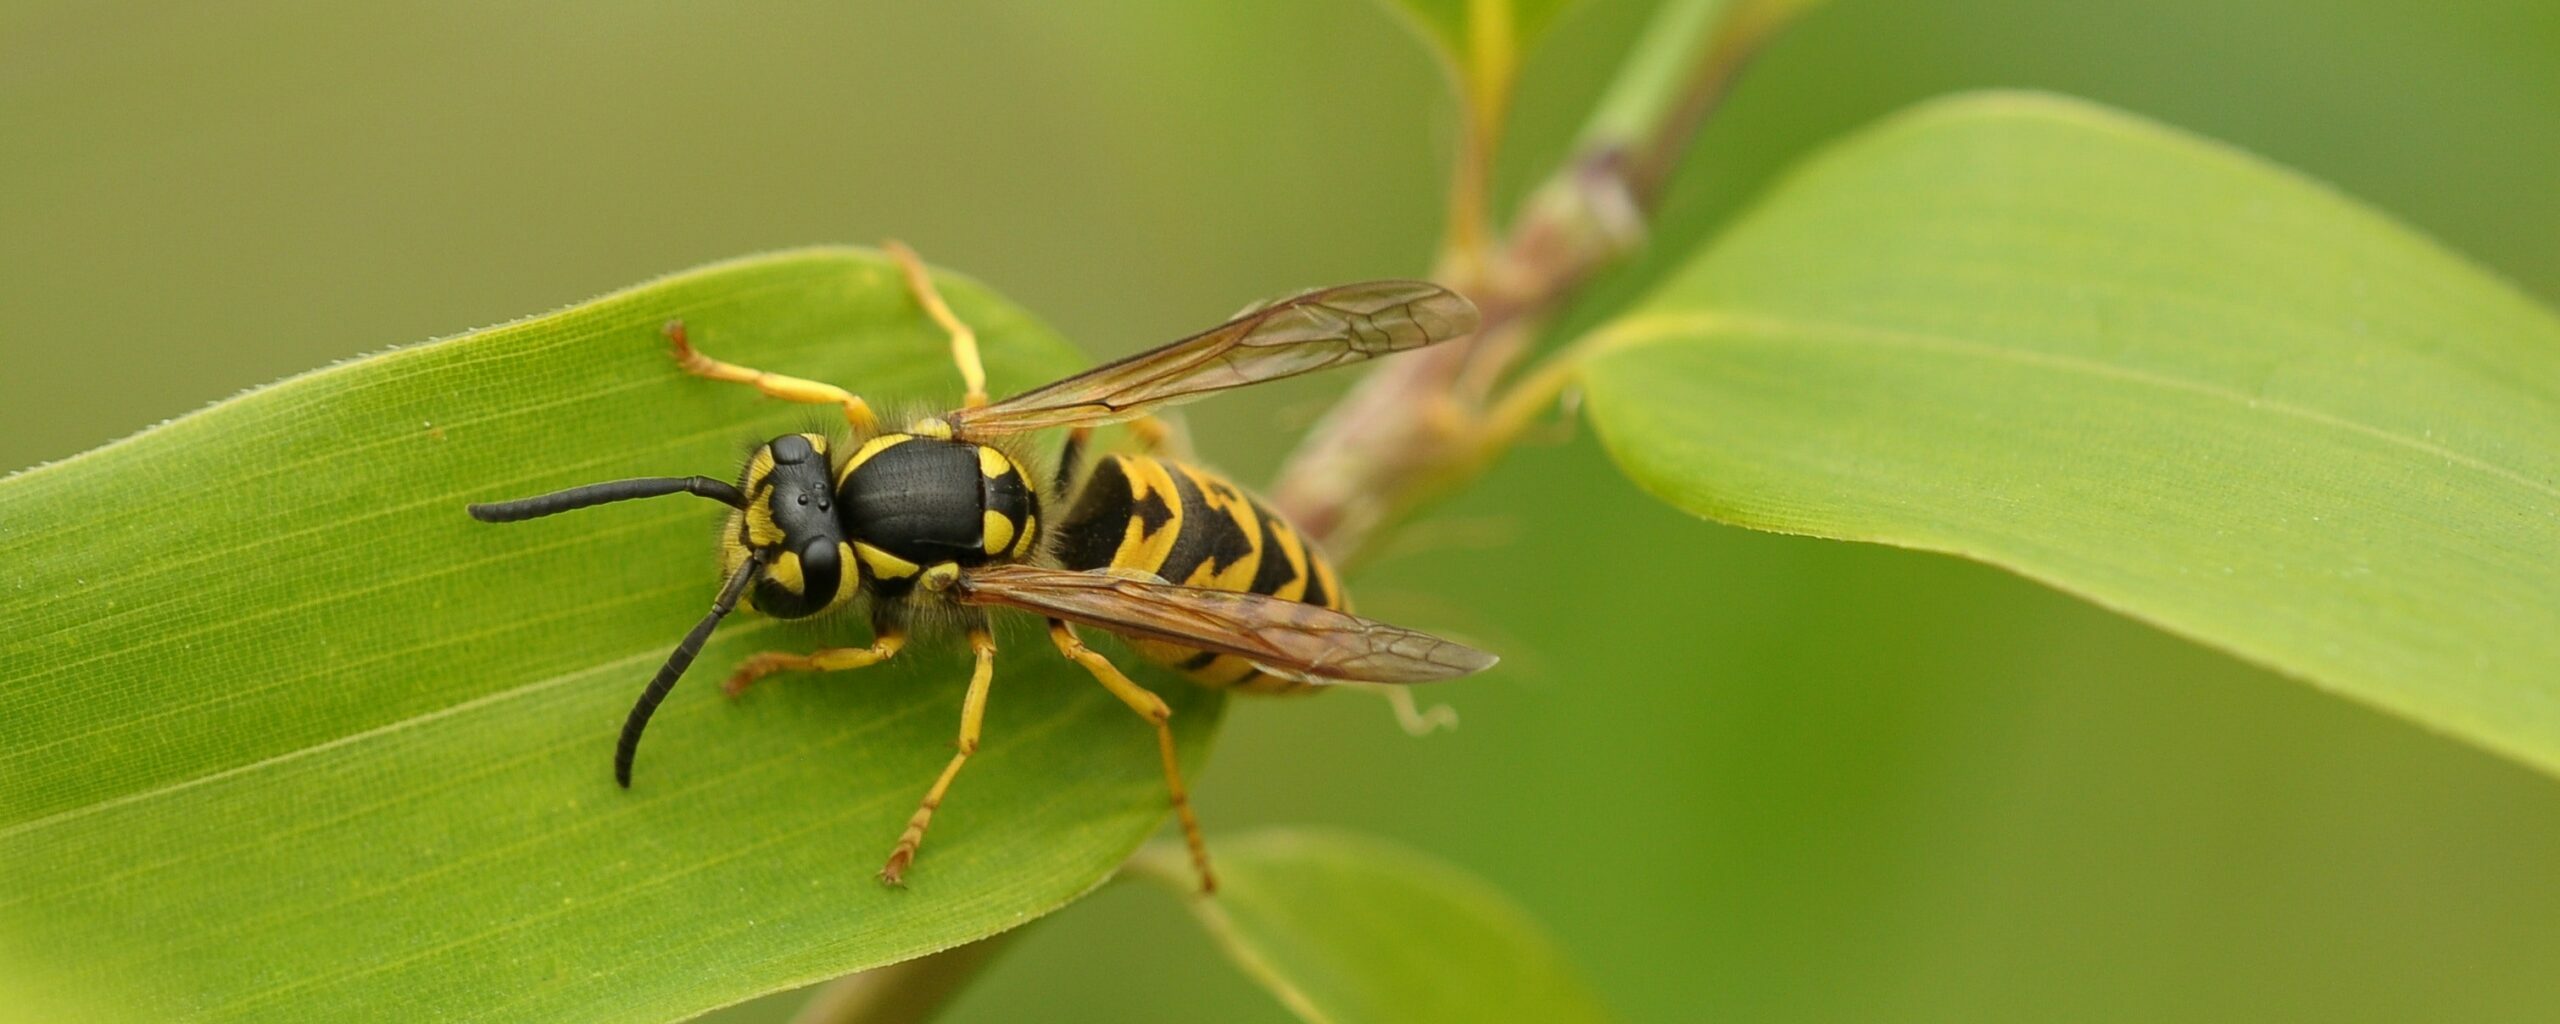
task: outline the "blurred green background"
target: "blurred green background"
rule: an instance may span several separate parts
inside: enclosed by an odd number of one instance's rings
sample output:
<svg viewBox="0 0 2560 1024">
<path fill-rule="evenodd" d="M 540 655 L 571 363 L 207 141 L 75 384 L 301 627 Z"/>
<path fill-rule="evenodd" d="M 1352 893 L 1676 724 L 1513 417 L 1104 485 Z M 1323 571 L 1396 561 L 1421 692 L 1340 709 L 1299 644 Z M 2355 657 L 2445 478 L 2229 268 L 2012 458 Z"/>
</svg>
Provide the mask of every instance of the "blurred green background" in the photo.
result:
<svg viewBox="0 0 2560 1024">
<path fill-rule="evenodd" d="M 1460 732 L 1413 740 L 1363 697 L 1238 704 L 1198 798 L 1212 831 L 1269 822 L 1333 822 L 1397 838 L 1490 877 L 1547 922 L 1631 1020 L 2528 1020 L 2560 1016 L 2560 787 L 2546 778 L 2003 575 L 1945 558 L 1747 533 L 1687 519 L 1636 494 L 1580 436 L 1521 451 L 1358 580 L 1365 611 L 1474 638 L 1509 658 L 1495 674 L 1431 691 L 1465 714 Z M 0 466 L 56 459 L 250 386 L 336 359 L 548 309 L 671 269 L 762 248 L 897 236 L 1001 289 L 1104 357 L 1201 327 L 1253 298 L 1337 280 L 1418 273 L 1432 250 L 1454 121 L 1435 67 L 1370 1 L 853 4 L 17 4 L 0 9 L 0 326 Z M 1779 43 L 1732 97 L 1673 192 L 1653 261 L 1688 248 L 1809 146 L 1925 96 L 1972 86 L 2040 86 L 2094 98 L 2256 150 L 2393 212 L 2551 301 L 2560 284 L 2560 7 L 2545 0 L 2168 2 L 1840 0 Z M 1159 893 L 1115 887 L 1036 928 L 951 1014 L 951 1020 L 1283 1020 Z M 1649 5 L 1593 0 L 1530 63 L 1504 180 L 1514 194 L 1554 158 Z M 1209 460 L 1259 480 L 1344 378 L 1337 375 L 1198 406 L 1189 419 Z M 739 1023 L 786 1016 L 788 996 L 724 1013 Z"/>
</svg>

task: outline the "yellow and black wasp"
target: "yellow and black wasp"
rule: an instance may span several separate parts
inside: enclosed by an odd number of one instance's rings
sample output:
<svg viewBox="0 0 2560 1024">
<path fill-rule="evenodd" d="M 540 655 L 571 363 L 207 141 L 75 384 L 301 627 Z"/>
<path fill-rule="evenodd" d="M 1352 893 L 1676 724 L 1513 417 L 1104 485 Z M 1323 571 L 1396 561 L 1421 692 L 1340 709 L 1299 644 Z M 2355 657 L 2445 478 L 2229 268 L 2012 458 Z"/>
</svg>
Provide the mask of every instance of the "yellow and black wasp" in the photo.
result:
<svg viewBox="0 0 2560 1024">
<path fill-rule="evenodd" d="M 626 788 L 643 728 L 719 622 L 740 603 L 779 618 L 804 618 L 868 597 L 871 645 L 749 656 L 724 684 L 730 694 L 777 670 L 852 670 L 894 657 L 921 623 L 957 617 L 977 658 L 965 698 L 956 754 L 927 791 L 879 875 L 894 886 L 914 859 L 931 817 L 977 745 L 996 652 L 986 608 L 1015 608 L 1045 617 L 1054 646 L 1156 727 L 1169 793 L 1206 892 L 1215 880 L 1178 768 L 1167 705 L 1077 638 L 1078 623 L 1124 636 L 1143 655 L 1207 685 L 1280 693 L 1332 682 L 1407 683 L 1458 677 L 1493 665 L 1491 654 L 1352 614 L 1332 567 L 1297 529 L 1232 483 L 1199 467 L 1151 454 L 1104 454 L 1085 467 L 1079 457 L 1094 426 L 1126 421 L 1149 450 L 1166 435 L 1149 410 L 1213 393 L 1433 344 L 1473 332 L 1478 313 L 1464 297 L 1428 282 L 1378 281 L 1320 289 L 1252 309 L 1210 330 L 990 404 L 972 330 L 950 313 L 912 250 L 889 246 L 922 309 L 947 333 L 966 389 L 962 408 L 885 431 L 862 398 L 835 386 L 720 362 L 691 347 L 679 321 L 666 330 L 680 368 L 699 377 L 749 384 L 773 398 L 841 406 L 852 432 L 841 444 L 817 433 L 784 434 L 757 447 L 735 485 L 703 476 L 612 481 L 468 509 L 480 521 L 511 522 L 633 498 L 688 492 L 732 507 L 718 552 L 726 579 L 710 611 L 681 641 L 630 710 L 616 750 L 616 779 Z M 1037 474 L 1006 440 L 1050 427 L 1071 430 L 1053 473 Z"/>
</svg>

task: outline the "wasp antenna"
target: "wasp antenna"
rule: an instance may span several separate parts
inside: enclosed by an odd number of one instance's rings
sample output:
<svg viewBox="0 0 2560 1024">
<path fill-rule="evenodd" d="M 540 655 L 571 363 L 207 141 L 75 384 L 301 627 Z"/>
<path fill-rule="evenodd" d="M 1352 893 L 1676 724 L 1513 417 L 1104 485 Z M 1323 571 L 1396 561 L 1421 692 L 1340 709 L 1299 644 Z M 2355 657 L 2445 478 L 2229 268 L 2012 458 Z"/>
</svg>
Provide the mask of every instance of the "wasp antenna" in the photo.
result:
<svg viewBox="0 0 2560 1024">
<path fill-rule="evenodd" d="M 717 500 L 733 507 L 744 507 L 746 499 L 736 487 L 723 481 L 700 476 L 628 479 L 581 486 L 539 496 L 504 502 L 470 504 L 467 510 L 473 518 L 486 522 L 514 522 L 607 503 L 678 493 L 688 493 Z"/>
<path fill-rule="evenodd" d="M 655 711 L 693 661 L 718 623 L 733 610 L 748 584 L 762 568 L 761 559 L 751 556 L 726 583 L 709 612 L 679 643 L 632 707 L 621 732 L 615 755 L 615 777 L 622 788 L 629 788 L 636 750 L 644 730 Z"/>
</svg>

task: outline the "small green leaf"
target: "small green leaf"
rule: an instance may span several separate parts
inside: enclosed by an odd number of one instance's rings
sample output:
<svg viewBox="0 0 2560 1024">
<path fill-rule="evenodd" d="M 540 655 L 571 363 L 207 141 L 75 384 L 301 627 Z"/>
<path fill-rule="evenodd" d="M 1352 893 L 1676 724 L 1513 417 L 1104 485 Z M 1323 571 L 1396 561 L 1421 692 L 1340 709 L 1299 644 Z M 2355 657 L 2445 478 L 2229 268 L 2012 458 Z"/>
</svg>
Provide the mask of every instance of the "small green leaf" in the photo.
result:
<svg viewBox="0 0 2560 1024">
<path fill-rule="evenodd" d="M 1505 109 L 1520 63 L 1560 15 L 1579 0 L 1384 0 L 1391 10 L 1399 11 L 1434 48 L 1477 117 L 1498 122 Z"/>
<path fill-rule="evenodd" d="M 1489 884 L 1440 861 L 1383 841 L 1328 831 L 1271 829 L 1212 841 L 1221 888 L 1214 900 L 1194 896 L 1188 860 L 1176 845 L 1149 846 L 1131 866 L 1138 875 L 1161 882 L 1182 897 L 1238 967 L 1304 1020 L 1324 1024 L 1455 1022 L 1511 1020 L 1563 1023 L 1609 1019 L 1594 994 L 1540 926 Z"/>
<path fill-rule="evenodd" d="M 1995 94 L 1934 104 L 1865 132 L 1805 166 L 1627 318 L 1605 329 L 1585 376 L 1593 418 L 1612 453 L 1638 482 L 1685 510 L 1752 527 L 1948 552 L 1991 562 L 2550 770 L 2560 768 L 2560 321 L 2503 282 L 2322 186 L 2225 148 L 2080 102 Z"/>
<path fill-rule="evenodd" d="M 876 254 L 819 249 L 745 259 L 671 277 L 557 313 L 339 365 L 256 391 L 100 450 L 0 482 L 0 875 L 0 954 L 15 1005 L 61 1006 L 116 1020 L 663 1020 L 1000 932 L 1060 906 L 1103 879 L 1159 821 L 1166 802 L 1150 729 L 1029 630 L 1006 632 L 980 753 L 956 784 L 902 892 L 872 876 L 953 745 L 966 666 L 947 643 L 922 642 L 900 662 L 838 676 L 779 675 L 732 704 L 714 684 L 745 653 L 864 641 L 858 620 L 786 626 L 744 614 L 725 625 L 651 727 L 631 791 L 614 786 L 610 756 L 624 709 L 713 596 L 712 537 L 726 510 L 682 495 L 499 527 L 471 521 L 463 504 L 634 475 L 732 475 L 747 443 L 842 418 L 676 372 L 659 327 L 680 316 L 712 355 L 855 386 L 884 410 L 935 408 L 960 390 L 944 342 Z M 954 307 L 977 328 L 997 387 L 1032 385 L 1084 362 L 1046 330 L 969 281 L 945 280 Z M 1179 684 L 1165 690 L 1195 764 L 1219 714 L 1215 695 Z"/>
</svg>

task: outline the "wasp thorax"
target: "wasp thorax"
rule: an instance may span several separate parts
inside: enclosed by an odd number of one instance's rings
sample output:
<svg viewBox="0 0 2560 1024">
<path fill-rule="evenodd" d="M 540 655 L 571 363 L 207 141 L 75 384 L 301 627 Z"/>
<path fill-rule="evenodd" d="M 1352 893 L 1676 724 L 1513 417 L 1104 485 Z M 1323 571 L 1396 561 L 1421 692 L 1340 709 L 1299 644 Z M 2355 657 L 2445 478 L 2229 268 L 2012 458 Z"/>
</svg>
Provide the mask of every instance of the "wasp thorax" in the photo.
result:
<svg viewBox="0 0 2560 1024">
<path fill-rule="evenodd" d="M 852 596 L 858 582 L 858 570 L 850 564 L 851 551 L 838 520 L 825 438 L 810 433 L 779 436 L 758 449 L 749 460 L 739 485 L 747 503 L 732 519 L 732 531 L 724 540 L 724 556 L 731 567 L 752 551 L 764 566 L 747 597 L 754 608 L 770 615 L 787 618 L 812 615 Z"/>
<path fill-rule="evenodd" d="M 1027 557 L 1037 530 L 1038 503 L 1034 487 L 1021 465 L 999 449 L 965 441 L 898 433 L 872 438 L 845 462 L 837 489 L 842 522 L 874 590 L 890 597 L 905 592 L 920 584 L 948 583 L 958 568 Z"/>
</svg>

